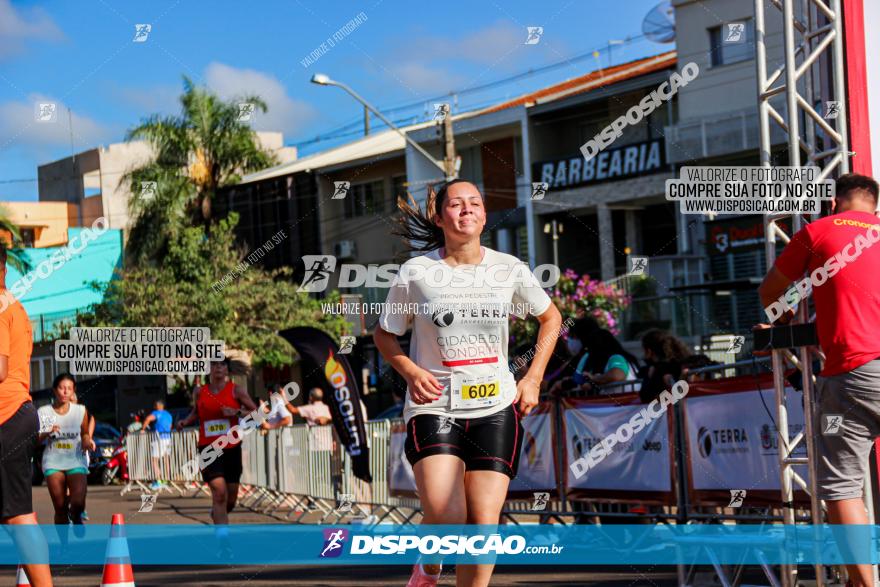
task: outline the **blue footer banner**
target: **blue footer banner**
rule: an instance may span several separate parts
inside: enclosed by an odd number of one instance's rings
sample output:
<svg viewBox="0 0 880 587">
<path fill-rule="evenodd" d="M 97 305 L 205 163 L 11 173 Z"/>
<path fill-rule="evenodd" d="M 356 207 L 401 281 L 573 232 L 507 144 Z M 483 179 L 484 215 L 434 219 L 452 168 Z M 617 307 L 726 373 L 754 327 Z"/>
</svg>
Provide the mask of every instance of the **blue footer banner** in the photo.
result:
<svg viewBox="0 0 880 587">
<path fill-rule="evenodd" d="M 123 526 L 96 525 L 78 526 L 4 526 L 0 534 L 0 563 L 103 564 L 108 557 L 117 560 L 129 559 L 134 565 L 315 565 L 412 564 L 418 560 L 454 564 L 483 563 L 541 565 L 664 565 L 687 564 L 814 564 L 878 563 L 878 526 L 746 525 L 707 524 L 703 525 L 508 525 L 492 526 L 404 525 L 239 525 L 233 526 L 132 524 Z"/>
</svg>

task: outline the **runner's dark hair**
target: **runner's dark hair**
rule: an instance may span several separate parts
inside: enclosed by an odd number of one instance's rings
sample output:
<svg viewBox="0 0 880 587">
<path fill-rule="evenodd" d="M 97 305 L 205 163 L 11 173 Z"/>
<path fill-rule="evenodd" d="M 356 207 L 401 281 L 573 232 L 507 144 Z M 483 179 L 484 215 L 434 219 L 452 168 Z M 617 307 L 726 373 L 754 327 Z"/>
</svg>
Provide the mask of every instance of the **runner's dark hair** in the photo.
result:
<svg viewBox="0 0 880 587">
<path fill-rule="evenodd" d="M 398 209 L 400 213 L 398 220 L 398 226 L 391 232 L 395 235 L 402 237 L 407 244 L 407 250 L 403 253 L 418 252 L 427 252 L 439 249 L 445 245 L 443 230 L 434 222 L 434 217 L 440 215 L 450 186 L 461 183 L 467 183 L 475 186 L 473 182 L 463 179 L 455 179 L 440 184 L 438 190 L 433 186 L 429 187 L 424 213 L 411 195 L 407 193 L 408 202 L 403 196 L 398 196 Z"/>
<path fill-rule="evenodd" d="M 57 389 L 61 382 L 65 380 L 70 380 L 73 384 L 75 389 L 76 381 L 72 374 L 68 373 L 59 373 L 54 379 L 52 385 L 53 390 Z"/>
</svg>

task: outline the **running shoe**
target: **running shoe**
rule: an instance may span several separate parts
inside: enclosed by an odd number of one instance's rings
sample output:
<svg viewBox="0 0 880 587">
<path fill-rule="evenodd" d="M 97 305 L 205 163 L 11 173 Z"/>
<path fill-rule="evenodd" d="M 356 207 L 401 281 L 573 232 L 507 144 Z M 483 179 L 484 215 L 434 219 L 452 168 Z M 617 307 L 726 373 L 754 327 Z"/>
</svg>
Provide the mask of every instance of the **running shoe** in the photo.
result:
<svg viewBox="0 0 880 587">
<path fill-rule="evenodd" d="M 421 564 L 417 563 L 413 568 L 412 574 L 406 587 L 434 587 L 438 585 L 440 574 L 434 575 L 430 575 L 424 572 L 424 570 Z"/>
<path fill-rule="evenodd" d="M 150 485 L 150 489 L 153 491 L 157 491 L 161 489 L 162 485 L 159 481 L 155 481 Z"/>
<path fill-rule="evenodd" d="M 81 515 L 81 519 L 84 521 L 88 521 L 89 519 L 87 512 L 84 509 Z"/>
</svg>

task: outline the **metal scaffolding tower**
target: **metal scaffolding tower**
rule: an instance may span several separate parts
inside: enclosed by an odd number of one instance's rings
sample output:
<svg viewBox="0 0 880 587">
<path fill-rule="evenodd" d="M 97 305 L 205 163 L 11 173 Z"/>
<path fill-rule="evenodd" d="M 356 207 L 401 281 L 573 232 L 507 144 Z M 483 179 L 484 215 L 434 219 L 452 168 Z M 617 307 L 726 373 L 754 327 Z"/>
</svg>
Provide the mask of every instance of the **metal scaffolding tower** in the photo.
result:
<svg viewBox="0 0 880 587">
<path fill-rule="evenodd" d="M 820 170 L 819 181 L 849 172 L 849 158 L 845 93 L 843 25 L 840 0 L 754 0 L 761 166 L 773 166 L 770 129 L 771 120 L 780 126 L 787 139 L 787 164 L 791 166 L 817 166 Z M 812 420 L 815 378 L 812 369 L 814 358 L 824 359 L 819 351 L 802 346 L 797 356 L 788 350 L 774 350 L 772 358 L 779 443 L 779 458 L 784 524 L 795 524 L 794 491 L 796 485 L 810 495 L 812 524 L 822 524 L 823 506 L 816 493 L 814 435 Z M 802 372 L 805 430 L 791 437 L 785 399 L 784 362 L 785 358 Z M 802 215 L 774 214 L 764 217 L 766 262 L 769 269 L 776 257 L 776 238 L 788 243 L 791 237 L 777 223 L 783 218 L 791 216 L 793 234 L 805 225 Z M 782 63 L 767 58 L 765 8 L 781 10 L 783 19 L 784 39 Z M 782 568 L 781 584 L 785 587 L 797 585 L 797 566 L 788 564 Z M 794 322 L 810 321 L 807 303 L 800 303 Z M 821 587 L 826 581 L 823 565 L 816 565 L 817 585 Z M 808 483 L 795 470 L 795 465 L 806 465 L 809 472 Z M 806 446 L 806 457 L 793 457 L 794 451 L 803 442 Z M 777 107 L 784 97 L 782 108 Z"/>
</svg>

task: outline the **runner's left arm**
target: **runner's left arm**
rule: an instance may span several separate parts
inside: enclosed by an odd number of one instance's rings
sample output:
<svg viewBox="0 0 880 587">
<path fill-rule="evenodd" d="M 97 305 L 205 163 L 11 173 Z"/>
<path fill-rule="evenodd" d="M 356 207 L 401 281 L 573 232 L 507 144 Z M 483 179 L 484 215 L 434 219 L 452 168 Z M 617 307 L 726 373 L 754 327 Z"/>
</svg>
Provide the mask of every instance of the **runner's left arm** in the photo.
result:
<svg viewBox="0 0 880 587">
<path fill-rule="evenodd" d="M 249 395 L 246 389 L 235 384 L 234 392 L 234 396 L 242 405 L 248 412 L 252 412 L 257 409 L 257 405 Z"/>
<path fill-rule="evenodd" d="M 551 303 L 546 310 L 536 317 L 540 324 L 535 353 L 528 371 L 517 384 L 517 393 L 514 403 L 519 402 L 521 412 L 526 416 L 537 404 L 544 373 L 556 343 L 562 322 L 561 314 L 555 305 Z"/>
</svg>

